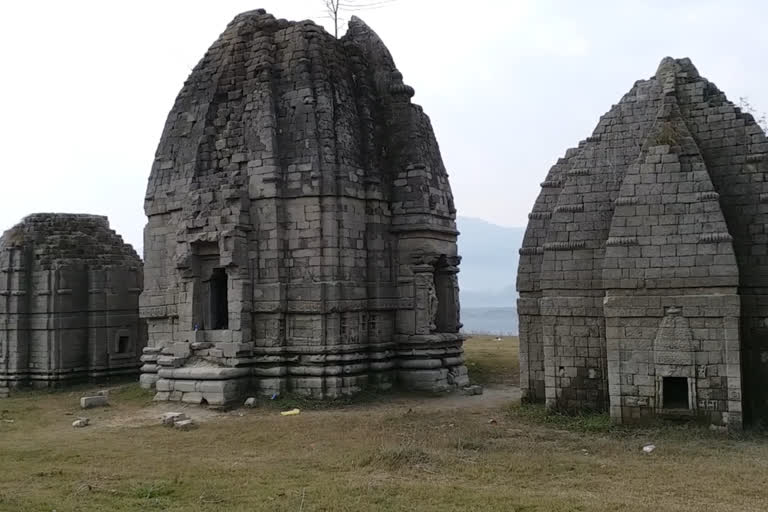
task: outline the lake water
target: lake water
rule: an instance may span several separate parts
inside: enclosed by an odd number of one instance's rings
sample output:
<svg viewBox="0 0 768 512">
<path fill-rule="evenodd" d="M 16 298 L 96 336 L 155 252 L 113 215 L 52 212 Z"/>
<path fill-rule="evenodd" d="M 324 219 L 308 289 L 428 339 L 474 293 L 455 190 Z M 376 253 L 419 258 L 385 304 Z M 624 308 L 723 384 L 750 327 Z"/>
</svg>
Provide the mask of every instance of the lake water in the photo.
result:
<svg viewBox="0 0 768 512">
<path fill-rule="evenodd" d="M 465 307 L 461 307 L 461 321 L 464 325 L 462 331 L 471 334 L 485 334 L 518 335 L 518 320 L 516 308 L 512 307 L 478 308 Z"/>
</svg>

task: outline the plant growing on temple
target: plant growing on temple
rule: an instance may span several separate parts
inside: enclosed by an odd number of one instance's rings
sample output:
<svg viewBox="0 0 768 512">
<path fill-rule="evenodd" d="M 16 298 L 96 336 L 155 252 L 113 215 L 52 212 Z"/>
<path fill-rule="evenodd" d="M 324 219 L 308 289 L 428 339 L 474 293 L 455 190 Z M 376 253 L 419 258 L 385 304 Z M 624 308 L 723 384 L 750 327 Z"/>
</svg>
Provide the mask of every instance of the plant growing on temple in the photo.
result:
<svg viewBox="0 0 768 512">
<path fill-rule="evenodd" d="M 738 105 L 742 112 L 752 115 L 758 125 L 768 134 L 768 115 L 764 112 L 760 112 L 756 110 L 754 106 L 750 102 L 748 97 L 739 97 L 739 103 Z"/>
<path fill-rule="evenodd" d="M 323 0 L 325 6 L 326 16 L 330 18 L 333 22 L 334 28 L 334 36 L 338 39 L 338 31 L 339 23 L 344 21 L 344 13 L 351 12 L 378 9 L 394 2 L 396 0 L 370 0 L 366 1 L 350 0 Z"/>
</svg>

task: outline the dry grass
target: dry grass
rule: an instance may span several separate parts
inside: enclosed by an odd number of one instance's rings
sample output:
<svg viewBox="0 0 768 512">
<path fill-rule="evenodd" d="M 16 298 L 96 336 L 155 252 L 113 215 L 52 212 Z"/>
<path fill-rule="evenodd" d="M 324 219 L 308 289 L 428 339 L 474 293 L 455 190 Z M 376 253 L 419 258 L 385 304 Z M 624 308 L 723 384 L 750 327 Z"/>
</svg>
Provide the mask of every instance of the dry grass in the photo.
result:
<svg viewBox="0 0 768 512">
<path fill-rule="evenodd" d="M 516 369 L 516 344 L 478 336 L 466 344 L 472 372 L 490 388 L 482 397 L 432 397 L 388 395 L 375 402 L 306 412 L 294 417 L 280 417 L 275 407 L 225 413 L 190 409 L 186 411 L 202 420 L 199 430 L 180 432 L 158 426 L 156 418 L 165 407 L 153 404 L 133 385 L 111 396 L 112 407 L 86 412 L 94 425 L 83 429 L 72 429 L 80 392 L 22 393 L 0 402 L 4 421 L 0 421 L 0 511 L 104 511 L 109 510 L 226 511 L 487 510 L 510 511 L 706 510 L 731 511 L 767 510 L 768 446 L 761 438 L 731 439 L 692 426 L 663 426 L 638 430 L 613 428 L 604 416 L 575 417 L 546 416 L 540 409 L 513 405 L 514 391 L 504 386 Z M 643 455 L 639 447 L 651 441 L 659 447 L 652 455 Z"/>
</svg>

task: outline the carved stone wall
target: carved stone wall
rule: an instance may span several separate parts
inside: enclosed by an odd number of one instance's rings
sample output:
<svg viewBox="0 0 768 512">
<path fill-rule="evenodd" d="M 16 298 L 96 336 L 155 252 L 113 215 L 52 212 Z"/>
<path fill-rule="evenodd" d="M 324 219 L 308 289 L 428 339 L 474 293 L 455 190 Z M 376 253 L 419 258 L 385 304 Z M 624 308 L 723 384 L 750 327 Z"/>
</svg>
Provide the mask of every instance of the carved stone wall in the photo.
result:
<svg viewBox="0 0 768 512">
<path fill-rule="evenodd" d="M 94 379 L 138 372 L 140 354 L 146 343 L 145 327 L 138 317 L 138 301 L 143 281 L 141 261 L 133 249 L 111 230 L 106 217 L 71 214 L 34 214 L 4 233 L 0 241 L 0 388 L 23 386 L 50 386 L 71 380 Z"/>
<path fill-rule="evenodd" d="M 358 18 L 351 19 L 348 34 L 337 40 L 312 22 L 287 22 L 258 10 L 238 15 L 204 56 L 183 87 L 168 118 L 149 180 L 145 206 L 148 222 L 145 232 L 145 289 L 141 299 L 141 314 L 149 322 L 149 346 L 145 352 L 144 386 L 157 388 L 157 398 L 221 404 L 234 400 L 248 388 L 267 394 L 288 390 L 314 397 L 334 397 L 367 387 L 388 388 L 397 382 L 415 389 L 446 389 L 467 382 L 459 326 L 455 213 L 448 178 L 427 115 L 409 99 L 413 96 L 379 37 Z M 205 311 L 227 312 L 226 328 L 215 328 Z M 225 294 L 215 285 L 226 282 Z"/>
<path fill-rule="evenodd" d="M 683 382 L 663 379 L 685 378 L 690 392 L 688 414 L 706 417 L 713 422 L 740 428 L 744 412 L 747 420 L 768 417 L 768 373 L 763 320 L 768 315 L 765 280 L 768 270 L 765 254 L 767 212 L 761 198 L 768 197 L 768 140 L 750 115 L 741 113 L 714 85 L 701 77 L 690 61 L 665 58 L 652 79 L 640 81 L 600 121 L 593 134 L 570 151 L 550 170 L 532 212 L 523 244 L 518 278 L 521 351 L 521 385 L 525 399 L 545 402 L 551 407 L 609 409 L 615 421 L 632 421 L 648 415 L 683 412 L 665 410 L 663 382 L 671 386 Z M 654 344 L 669 322 L 689 325 L 692 349 L 679 351 L 680 363 L 674 372 L 660 363 Z M 674 310 L 674 321 L 666 318 Z"/>
</svg>

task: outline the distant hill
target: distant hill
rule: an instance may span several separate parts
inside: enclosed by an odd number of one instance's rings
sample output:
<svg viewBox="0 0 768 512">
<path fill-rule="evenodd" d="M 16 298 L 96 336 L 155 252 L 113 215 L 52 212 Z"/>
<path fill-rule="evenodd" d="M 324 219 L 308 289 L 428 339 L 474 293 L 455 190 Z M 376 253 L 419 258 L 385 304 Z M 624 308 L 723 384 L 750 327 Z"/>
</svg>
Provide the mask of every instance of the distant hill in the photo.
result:
<svg viewBox="0 0 768 512">
<path fill-rule="evenodd" d="M 458 243 L 459 253 L 462 257 L 459 279 L 462 307 L 515 307 L 517 295 L 515 285 L 519 257 L 518 251 L 522 244 L 525 229 L 520 227 L 504 227 L 479 219 L 459 216 L 456 223 L 460 232 Z"/>
</svg>

